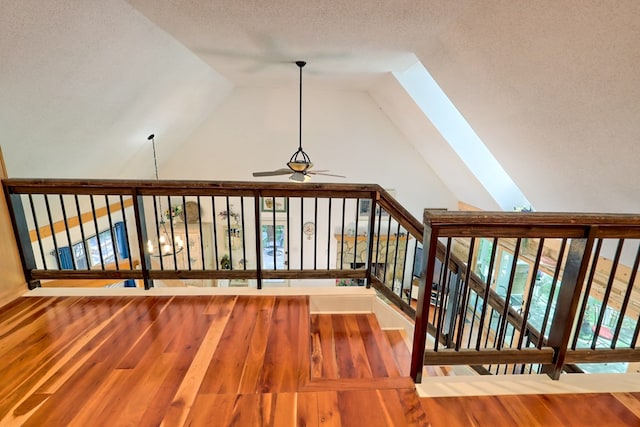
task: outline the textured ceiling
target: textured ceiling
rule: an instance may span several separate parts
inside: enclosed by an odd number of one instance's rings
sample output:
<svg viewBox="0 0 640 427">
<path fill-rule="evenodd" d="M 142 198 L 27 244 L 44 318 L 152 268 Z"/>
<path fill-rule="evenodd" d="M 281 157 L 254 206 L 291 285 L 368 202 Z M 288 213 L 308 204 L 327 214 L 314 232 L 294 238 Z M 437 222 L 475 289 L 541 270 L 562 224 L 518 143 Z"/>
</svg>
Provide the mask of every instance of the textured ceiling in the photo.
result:
<svg viewBox="0 0 640 427">
<path fill-rule="evenodd" d="M 233 86 L 276 86 L 291 81 L 291 60 L 308 59 L 307 82 L 378 93 L 377 100 L 396 98 L 379 94 L 380 90 L 397 88 L 381 80 L 388 72 L 406 69 L 415 53 L 537 210 L 640 211 L 640 148 L 640 3 L 636 0 L 602 1 L 576 0 L 521 2 L 490 0 L 480 2 L 432 0 L 364 1 L 232 1 L 112 0 L 96 2 L 5 0 L 0 18 L 0 114 L 0 140 L 11 176 L 59 176 L 62 170 L 70 176 L 110 176 L 150 175 L 149 170 L 136 169 L 140 147 L 134 143 L 150 131 L 165 131 L 169 155 L 215 108 Z M 421 152 L 430 144 L 397 123 Z M 67 164 L 74 152 L 87 162 Z M 110 160 L 113 149 L 121 157 Z M 440 158 L 424 155 L 427 162 Z M 450 187 L 464 188 L 459 181 Z M 397 110 L 388 116 L 403 116 Z"/>
</svg>

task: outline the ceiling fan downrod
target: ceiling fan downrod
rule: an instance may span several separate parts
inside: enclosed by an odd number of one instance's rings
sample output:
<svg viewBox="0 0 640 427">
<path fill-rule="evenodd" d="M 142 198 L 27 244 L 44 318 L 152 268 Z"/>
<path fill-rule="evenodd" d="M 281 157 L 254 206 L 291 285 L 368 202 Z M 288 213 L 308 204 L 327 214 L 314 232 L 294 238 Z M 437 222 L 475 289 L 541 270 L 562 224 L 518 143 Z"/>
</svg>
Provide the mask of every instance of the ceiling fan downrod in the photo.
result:
<svg viewBox="0 0 640 427">
<path fill-rule="evenodd" d="M 299 68 L 299 140 L 299 146 L 297 151 L 293 154 L 288 163 L 288 166 L 295 172 L 299 172 L 303 173 L 313 165 L 309 157 L 304 151 L 302 147 L 302 88 L 303 90 L 302 81 L 302 68 L 306 65 L 306 61 L 296 61 L 295 63 Z"/>
</svg>

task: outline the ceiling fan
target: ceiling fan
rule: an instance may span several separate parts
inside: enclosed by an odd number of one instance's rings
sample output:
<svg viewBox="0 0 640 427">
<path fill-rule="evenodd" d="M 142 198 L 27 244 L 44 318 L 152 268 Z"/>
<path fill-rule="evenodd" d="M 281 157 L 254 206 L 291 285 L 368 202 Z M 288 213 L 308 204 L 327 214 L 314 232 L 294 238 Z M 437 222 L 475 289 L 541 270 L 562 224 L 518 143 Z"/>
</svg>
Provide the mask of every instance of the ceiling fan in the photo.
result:
<svg viewBox="0 0 640 427">
<path fill-rule="evenodd" d="M 295 64 L 299 67 L 300 75 L 300 88 L 299 129 L 299 145 L 298 149 L 291 157 L 287 164 L 287 168 L 282 168 L 272 171 L 254 172 L 253 177 L 262 177 L 284 175 L 292 174 L 289 179 L 296 182 L 306 182 L 310 180 L 310 175 L 320 175 L 345 178 L 345 176 L 327 173 L 323 170 L 311 171 L 313 164 L 307 154 L 302 147 L 302 68 L 306 65 L 306 61 L 296 61 Z"/>
</svg>

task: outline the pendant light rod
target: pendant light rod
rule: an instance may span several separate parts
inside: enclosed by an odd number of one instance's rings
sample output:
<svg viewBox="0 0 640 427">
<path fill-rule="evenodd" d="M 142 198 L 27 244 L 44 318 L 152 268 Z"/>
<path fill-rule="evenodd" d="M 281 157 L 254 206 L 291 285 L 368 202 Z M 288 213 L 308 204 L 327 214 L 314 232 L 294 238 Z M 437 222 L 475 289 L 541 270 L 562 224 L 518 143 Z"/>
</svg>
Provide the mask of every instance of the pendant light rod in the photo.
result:
<svg viewBox="0 0 640 427">
<path fill-rule="evenodd" d="M 306 61 L 296 61 L 296 64 L 299 68 L 299 76 L 300 74 L 299 83 L 299 151 L 302 151 L 302 68 L 306 65 Z"/>
<path fill-rule="evenodd" d="M 155 143 L 155 134 L 150 134 L 147 139 L 152 142 L 153 154 L 154 159 L 154 163 L 155 177 L 157 181 L 159 180 L 156 154 Z"/>
</svg>

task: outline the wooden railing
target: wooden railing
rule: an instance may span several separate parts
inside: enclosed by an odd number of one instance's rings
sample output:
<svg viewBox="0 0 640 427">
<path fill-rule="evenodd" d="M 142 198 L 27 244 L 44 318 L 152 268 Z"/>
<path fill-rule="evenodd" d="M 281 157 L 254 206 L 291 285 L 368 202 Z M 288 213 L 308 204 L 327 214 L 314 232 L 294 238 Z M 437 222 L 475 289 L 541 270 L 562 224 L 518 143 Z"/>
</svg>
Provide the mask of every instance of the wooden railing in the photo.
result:
<svg viewBox="0 0 640 427">
<path fill-rule="evenodd" d="M 148 289 L 157 281 L 215 287 L 229 280 L 261 288 L 266 281 L 298 281 L 306 279 L 326 280 L 339 285 L 374 285 L 396 298 L 405 311 L 410 311 L 413 258 L 418 241 L 415 230 L 420 223 L 405 211 L 396 201 L 377 185 L 264 183 L 193 181 L 46 180 L 6 179 L 3 183 L 20 248 L 25 276 L 31 287 L 51 285 L 55 281 L 81 285 L 90 281 L 132 281 Z M 158 253 L 163 240 L 168 249 L 167 253 Z M 406 221 L 414 236 L 407 232 Z"/>
<path fill-rule="evenodd" d="M 636 349 L 640 327 L 638 320 L 638 293 L 640 285 L 636 279 L 640 253 L 640 215 L 553 214 L 547 213 L 478 213 L 425 211 L 424 262 L 417 308 L 411 374 L 419 383 L 423 364 L 472 365 L 502 365 L 517 370 L 531 363 L 556 380 L 567 363 L 640 361 L 640 350 Z M 625 257 L 631 267 L 623 276 L 616 273 L 624 264 Z M 601 264 L 610 259 L 606 278 L 602 276 Z M 428 335 L 434 338 L 427 350 Z M 549 280 L 540 284 L 545 275 Z"/>
<path fill-rule="evenodd" d="M 85 285 L 122 280 L 147 289 L 168 283 L 195 286 L 277 286 L 288 283 L 293 287 L 311 278 L 329 285 L 371 286 L 400 310 L 416 320 L 411 375 L 420 382 L 423 365 L 470 365 L 485 373 L 545 372 L 557 379 L 561 370 L 580 371 L 574 363 L 640 360 L 637 350 L 640 298 L 636 281 L 639 258 L 640 218 L 634 215 L 425 212 L 423 225 L 378 185 L 261 183 L 192 181 L 54 180 L 5 179 L 3 184 L 20 250 L 25 277 L 31 288 L 59 283 Z M 168 244 L 168 253 L 158 253 L 162 236 Z"/>
</svg>

